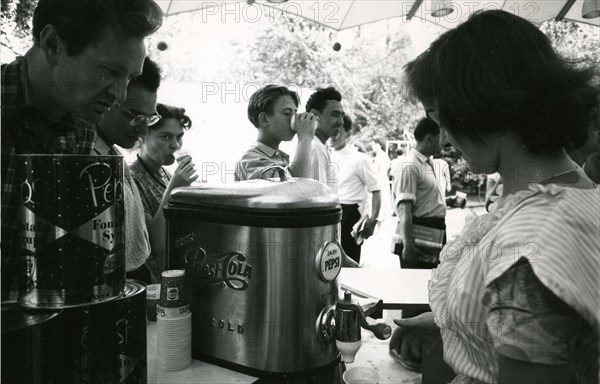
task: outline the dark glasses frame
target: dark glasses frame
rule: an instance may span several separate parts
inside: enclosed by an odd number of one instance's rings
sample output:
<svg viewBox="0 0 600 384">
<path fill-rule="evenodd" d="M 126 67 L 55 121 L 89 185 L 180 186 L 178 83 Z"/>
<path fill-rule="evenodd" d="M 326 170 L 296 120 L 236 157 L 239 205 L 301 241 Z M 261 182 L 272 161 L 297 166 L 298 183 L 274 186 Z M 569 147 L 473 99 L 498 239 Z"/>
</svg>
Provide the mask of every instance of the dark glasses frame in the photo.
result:
<svg viewBox="0 0 600 384">
<path fill-rule="evenodd" d="M 115 105 L 122 109 L 125 112 L 132 118 L 129 123 L 131 127 L 139 125 L 145 121 L 148 126 L 152 126 L 162 119 L 162 116 L 156 112 L 149 116 L 141 114 L 137 115 L 134 114 L 126 108 L 119 103 L 115 103 Z"/>
</svg>

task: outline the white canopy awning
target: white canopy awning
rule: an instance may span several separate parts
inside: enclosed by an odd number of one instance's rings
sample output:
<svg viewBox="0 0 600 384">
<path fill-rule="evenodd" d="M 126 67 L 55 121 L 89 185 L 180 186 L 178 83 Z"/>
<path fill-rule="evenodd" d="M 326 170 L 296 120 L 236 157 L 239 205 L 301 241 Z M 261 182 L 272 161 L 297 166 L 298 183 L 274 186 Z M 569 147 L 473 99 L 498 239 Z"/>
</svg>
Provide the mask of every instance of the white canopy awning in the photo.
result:
<svg viewBox="0 0 600 384">
<path fill-rule="evenodd" d="M 454 11 L 446 16 L 434 18 L 431 14 L 434 5 L 431 0 L 294 0 L 278 4 L 260 0 L 156 0 L 167 16 L 187 12 L 202 10 L 208 14 L 215 14 L 224 10 L 228 12 L 239 12 L 243 15 L 255 15 L 251 7 L 265 7 L 312 20 L 338 31 L 390 18 L 402 18 L 403 23 L 415 19 L 425 20 L 449 29 L 454 27 L 468 19 L 469 15 L 478 10 L 502 9 L 539 24 L 547 20 L 568 20 L 600 26 L 600 17 L 586 19 L 582 17 L 583 0 L 453 0 L 449 1 Z"/>
</svg>

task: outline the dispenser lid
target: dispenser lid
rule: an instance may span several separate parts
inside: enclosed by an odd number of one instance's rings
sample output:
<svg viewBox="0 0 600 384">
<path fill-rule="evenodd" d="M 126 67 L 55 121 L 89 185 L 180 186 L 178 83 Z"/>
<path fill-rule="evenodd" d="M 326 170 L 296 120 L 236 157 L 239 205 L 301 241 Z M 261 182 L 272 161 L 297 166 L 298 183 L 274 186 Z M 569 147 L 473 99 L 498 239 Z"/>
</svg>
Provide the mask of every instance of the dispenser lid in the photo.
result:
<svg viewBox="0 0 600 384">
<path fill-rule="evenodd" d="M 291 178 L 285 181 L 255 180 L 221 183 L 200 183 L 190 187 L 177 188 L 170 195 L 169 205 L 174 206 L 201 207 L 240 211 L 263 212 L 275 212 L 279 213 L 290 212 L 339 211 L 341 207 L 338 197 L 330 188 L 312 179 L 304 178 Z"/>
</svg>

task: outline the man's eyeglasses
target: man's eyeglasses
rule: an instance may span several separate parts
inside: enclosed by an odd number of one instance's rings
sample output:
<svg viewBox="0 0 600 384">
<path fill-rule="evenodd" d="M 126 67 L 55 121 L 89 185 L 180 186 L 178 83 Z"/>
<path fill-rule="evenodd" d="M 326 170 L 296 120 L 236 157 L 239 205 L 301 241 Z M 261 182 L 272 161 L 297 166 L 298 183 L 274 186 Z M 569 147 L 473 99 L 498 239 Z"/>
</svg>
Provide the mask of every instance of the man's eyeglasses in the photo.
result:
<svg viewBox="0 0 600 384">
<path fill-rule="evenodd" d="M 145 122 L 146 122 L 148 126 L 152 126 L 161 120 L 162 116 L 155 112 L 155 113 L 149 116 L 141 114 L 137 115 L 134 114 L 126 108 L 118 103 L 114 103 L 131 117 L 130 126 L 137 126 Z"/>
</svg>

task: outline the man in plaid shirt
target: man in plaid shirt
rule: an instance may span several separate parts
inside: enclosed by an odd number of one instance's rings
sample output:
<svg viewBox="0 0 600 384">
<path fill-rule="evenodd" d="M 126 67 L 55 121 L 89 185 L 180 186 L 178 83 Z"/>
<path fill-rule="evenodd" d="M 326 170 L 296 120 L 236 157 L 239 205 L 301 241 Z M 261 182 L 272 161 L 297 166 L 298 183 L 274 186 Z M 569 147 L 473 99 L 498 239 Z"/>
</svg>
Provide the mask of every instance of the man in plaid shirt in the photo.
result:
<svg viewBox="0 0 600 384">
<path fill-rule="evenodd" d="M 92 124 L 99 122 L 116 101 L 123 102 L 126 98 L 126 89 L 130 80 L 141 73 L 145 53 L 144 38 L 157 30 L 162 22 L 162 13 L 158 5 L 151 0 L 40 0 L 33 16 L 33 45 L 24 56 L 9 64 L 2 65 L 1 168 L 1 204 L 2 300 L 14 299 L 19 266 L 19 246 L 16 240 L 16 218 L 19 201 L 19 192 L 16 154 L 91 154 L 95 133 Z"/>
</svg>

